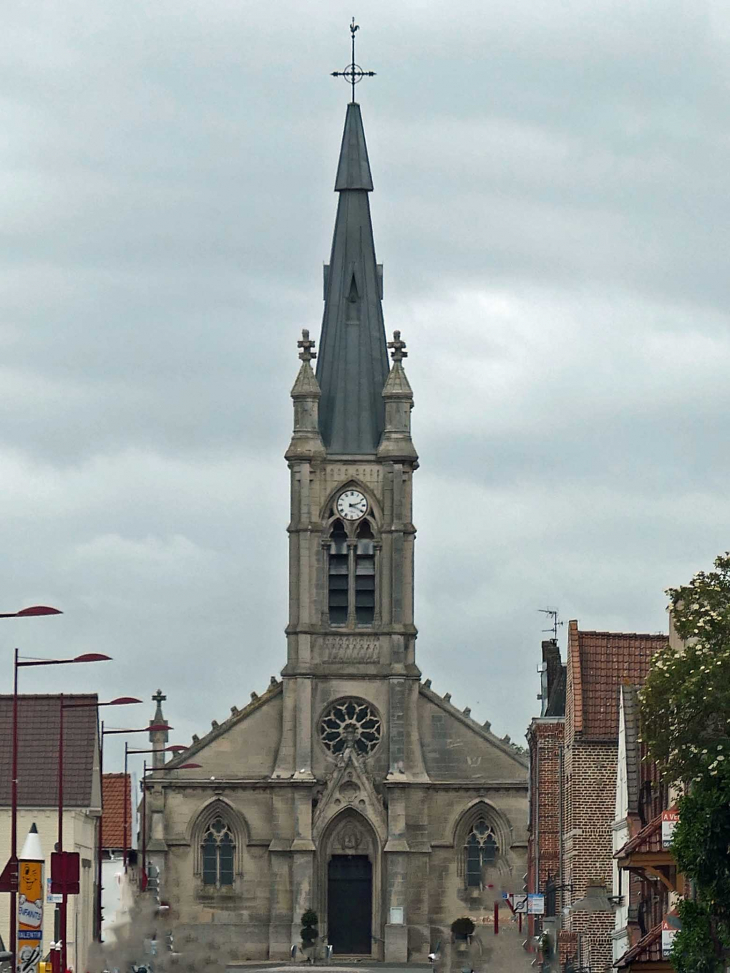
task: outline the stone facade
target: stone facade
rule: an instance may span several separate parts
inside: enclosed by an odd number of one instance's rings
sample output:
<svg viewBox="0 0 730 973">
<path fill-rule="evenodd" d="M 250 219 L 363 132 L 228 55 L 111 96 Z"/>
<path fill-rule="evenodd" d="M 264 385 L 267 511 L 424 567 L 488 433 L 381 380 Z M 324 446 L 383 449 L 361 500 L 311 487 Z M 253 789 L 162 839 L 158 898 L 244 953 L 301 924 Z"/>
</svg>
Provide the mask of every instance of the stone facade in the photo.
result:
<svg viewBox="0 0 730 973">
<path fill-rule="evenodd" d="M 161 896 L 169 902 L 177 949 L 215 948 L 225 960 L 285 959 L 300 939 L 301 915 L 310 907 L 318 913 L 320 933 L 340 952 L 393 961 L 425 960 L 431 946 L 449 939 L 449 925 L 458 915 L 489 916 L 500 892 L 520 890 L 526 866 L 527 759 L 425 684 L 415 661 L 413 477 L 419 462 L 411 437 L 412 394 L 402 364 L 406 348 L 397 331 L 391 344 L 393 364 L 381 379 L 385 342 L 380 305 L 382 270 L 375 262 L 367 198 L 372 185 L 358 105 L 349 105 L 337 182 L 340 198 L 332 256 L 327 268 L 322 352 L 316 377 L 312 369 L 313 344 L 307 331 L 299 342 L 301 365 L 293 390 L 294 430 L 286 457 L 290 473 L 289 592 L 286 663 L 279 679 L 200 740 L 149 780 L 147 806 L 148 851 L 161 876 Z M 188 761 L 201 765 L 199 771 L 175 769 Z M 356 898 L 358 912 L 348 920 L 346 910 Z M 365 922 L 359 933 L 347 929 Z"/>
</svg>

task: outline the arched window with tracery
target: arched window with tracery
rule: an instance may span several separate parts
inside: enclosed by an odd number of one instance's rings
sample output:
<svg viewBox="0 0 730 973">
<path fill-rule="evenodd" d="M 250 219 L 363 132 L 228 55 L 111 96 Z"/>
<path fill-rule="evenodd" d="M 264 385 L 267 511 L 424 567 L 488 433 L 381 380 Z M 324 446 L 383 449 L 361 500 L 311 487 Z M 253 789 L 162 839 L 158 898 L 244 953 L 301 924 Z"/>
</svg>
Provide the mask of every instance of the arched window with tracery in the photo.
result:
<svg viewBox="0 0 730 973">
<path fill-rule="evenodd" d="M 327 616 L 331 627 L 364 628 L 374 625 L 376 614 L 376 538 L 372 521 L 364 517 L 359 523 L 345 523 L 339 519 L 335 519 L 323 544 L 328 552 L 327 571 Z"/>
<path fill-rule="evenodd" d="M 216 816 L 210 823 L 203 837 L 201 849 L 203 886 L 219 888 L 234 886 L 234 862 L 235 844 L 233 835 L 230 828 L 221 816 Z"/>
<path fill-rule="evenodd" d="M 484 817 L 480 816 L 473 824 L 467 836 L 464 851 L 466 887 L 482 887 L 482 871 L 484 866 L 494 865 L 500 850 L 492 827 Z"/>
</svg>

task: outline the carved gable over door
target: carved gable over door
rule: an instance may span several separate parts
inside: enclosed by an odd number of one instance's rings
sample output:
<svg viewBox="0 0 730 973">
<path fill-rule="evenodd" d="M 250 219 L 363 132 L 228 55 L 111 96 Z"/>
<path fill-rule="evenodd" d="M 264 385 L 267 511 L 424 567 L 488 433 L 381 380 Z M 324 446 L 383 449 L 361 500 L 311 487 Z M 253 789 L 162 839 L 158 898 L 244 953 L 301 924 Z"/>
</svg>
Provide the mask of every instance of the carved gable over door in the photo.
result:
<svg viewBox="0 0 730 973">
<path fill-rule="evenodd" d="M 376 790 L 371 779 L 364 769 L 353 747 L 348 747 L 343 754 L 320 799 L 313 816 L 313 840 L 318 844 L 328 824 L 339 814 L 349 808 L 365 817 L 372 825 L 380 840 L 384 844 L 387 838 L 387 818 L 382 798 Z M 351 854 L 358 853 L 344 851 Z"/>
</svg>

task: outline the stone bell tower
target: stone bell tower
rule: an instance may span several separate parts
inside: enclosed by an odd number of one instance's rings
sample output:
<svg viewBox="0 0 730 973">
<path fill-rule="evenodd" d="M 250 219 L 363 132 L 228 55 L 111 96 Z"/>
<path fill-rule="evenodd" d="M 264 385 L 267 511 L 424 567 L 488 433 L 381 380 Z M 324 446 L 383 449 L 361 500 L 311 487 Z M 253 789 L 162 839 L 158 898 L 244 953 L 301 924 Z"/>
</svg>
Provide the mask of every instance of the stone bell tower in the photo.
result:
<svg viewBox="0 0 730 973">
<path fill-rule="evenodd" d="M 301 366 L 293 388 L 294 431 L 286 457 L 291 472 L 290 585 L 287 664 L 284 670 L 285 707 L 296 735 L 282 744 L 278 772 L 304 777 L 312 776 L 314 719 L 312 708 L 313 679 L 340 685 L 345 681 L 388 680 L 390 690 L 387 718 L 388 774 L 423 776 L 420 752 L 403 724 L 410 696 L 415 701 L 420 673 L 415 663 L 416 630 L 413 617 L 414 529 L 412 518 L 412 477 L 419 461 L 409 432 L 413 397 L 402 363 L 407 354 L 399 332 L 387 343 L 382 314 L 383 269 L 376 259 L 368 199 L 373 186 L 359 104 L 350 103 L 347 112 L 335 186 L 339 198 L 330 261 L 324 268 L 324 314 L 316 376 L 310 364 L 317 356 L 307 330 L 299 342 Z M 389 369 L 388 347 L 394 362 Z"/>
<path fill-rule="evenodd" d="M 283 676 L 283 728 L 273 780 L 298 782 L 294 797 L 296 836 L 292 844 L 295 914 L 310 903 L 331 917 L 327 932 L 336 939 L 331 869 L 358 860 L 372 878 L 372 923 L 384 931 L 385 955 L 392 960 L 404 957 L 404 927 L 391 929 L 386 917 L 402 910 L 407 882 L 406 786 L 428 782 L 419 738 L 417 710 L 420 674 L 415 662 L 413 476 L 419 462 L 411 437 L 412 392 L 403 367 L 406 346 L 397 330 L 387 343 L 382 314 L 383 274 L 376 258 L 368 198 L 373 186 L 359 104 L 348 105 L 335 185 L 339 197 L 330 260 L 324 268 L 324 312 L 316 376 L 314 343 L 305 329 L 299 342 L 301 366 L 292 390 L 295 429 L 286 456 L 291 476 L 288 651 Z M 356 847 L 369 849 L 367 857 L 341 853 Z M 358 951 L 371 950 L 366 929 Z M 342 810 L 349 794 L 350 808 L 343 818 Z"/>
</svg>

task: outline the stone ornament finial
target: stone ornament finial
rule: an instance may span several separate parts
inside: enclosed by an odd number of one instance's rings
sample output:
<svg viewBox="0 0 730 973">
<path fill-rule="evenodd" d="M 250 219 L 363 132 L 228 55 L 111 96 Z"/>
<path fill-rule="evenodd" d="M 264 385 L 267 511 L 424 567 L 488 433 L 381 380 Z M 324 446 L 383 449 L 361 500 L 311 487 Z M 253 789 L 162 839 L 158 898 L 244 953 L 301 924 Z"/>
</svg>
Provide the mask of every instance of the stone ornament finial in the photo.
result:
<svg viewBox="0 0 730 973">
<path fill-rule="evenodd" d="M 394 363 L 399 363 L 409 354 L 405 350 L 406 346 L 405 342 L 401 340 L 401 333 L 398 329 L 393 332 L 393 341 L 387 343 L 387 347 L 392 350 L 391 352 L 391 356 Z"/>
<path fill-rule="evenodd" d="M 317 357 L 315 350 L 314 352 L 315 342 L 309 338 L 309 329 L 302 329 L 302 339 L 297 342 L 297 347 L 301 349 L 299 356 L 300 360 L 304 362 L 310 362 Z"/>
</svg>

